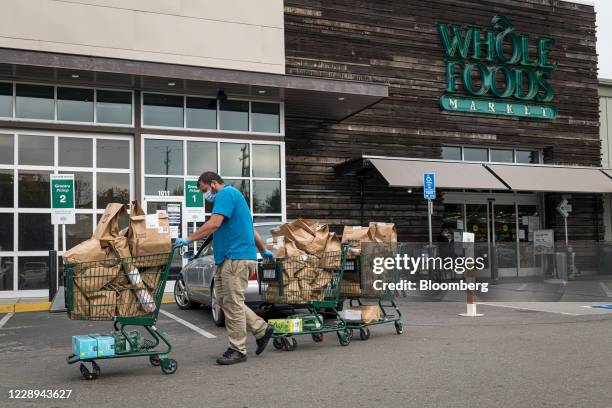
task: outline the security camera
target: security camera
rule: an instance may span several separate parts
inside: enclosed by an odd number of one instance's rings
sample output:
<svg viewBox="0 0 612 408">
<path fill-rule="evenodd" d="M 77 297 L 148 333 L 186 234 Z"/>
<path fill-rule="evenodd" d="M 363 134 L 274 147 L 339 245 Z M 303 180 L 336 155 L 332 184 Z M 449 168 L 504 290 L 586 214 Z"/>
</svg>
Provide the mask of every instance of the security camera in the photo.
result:
<svg viewBox="0 0 612 408">
<path fill-rule="evenodd" d="M 228 100 L 228 98 L 224 90 L 219 90 L 217 94 L 217 99 L 222 102 L 224 102 Z"/>
</svg>

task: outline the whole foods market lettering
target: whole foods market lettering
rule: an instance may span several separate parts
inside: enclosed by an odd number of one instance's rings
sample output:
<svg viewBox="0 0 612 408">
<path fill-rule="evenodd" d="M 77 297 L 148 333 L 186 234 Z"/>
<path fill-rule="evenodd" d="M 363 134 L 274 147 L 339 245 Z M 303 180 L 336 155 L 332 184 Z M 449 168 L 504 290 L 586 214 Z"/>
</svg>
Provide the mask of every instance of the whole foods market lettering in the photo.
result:
<svg viewBox="0 0 612 408">
<path fill-rule="evenodd" d="M 553 99 L 554 94 L 549 82 L 558 63 L 549 56 L 556 42 L 553 38 L 543 36 L 532 39 L 526 34 L 515 33 L 514 27 L 506 17 L 498 15 L 491 19 L 492 29 L 482 29 L 470 26 L 463 27 L 456 24 L 438 23 L 437 27 L 445 54 L 446 80 L 445 94 L 439 101 L 443 110 L 535 118 L 553 120 L 557 115 L 556 108 L 547 104 Z"/>
</svg>

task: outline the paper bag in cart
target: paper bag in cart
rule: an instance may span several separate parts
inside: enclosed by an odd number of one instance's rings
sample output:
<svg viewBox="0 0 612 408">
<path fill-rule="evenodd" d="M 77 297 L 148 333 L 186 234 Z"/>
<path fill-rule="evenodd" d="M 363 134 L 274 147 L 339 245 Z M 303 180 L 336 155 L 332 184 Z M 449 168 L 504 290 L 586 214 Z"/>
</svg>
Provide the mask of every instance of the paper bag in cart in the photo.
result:
<svg viewBox="0 0 612 408">
<path fill-rule="evenodd" d="M 131 254 L 135 257 L 146 255 L 169 253 L 171 250 L 171 239 L 169 231 L 169 225 L 168 216 L 165 211 L 160 211 L 155 214 L 146 215 L 139 205 L 138 201 L 134 201 L 128 231 L 128 243 Z M 142 260 L 135 259 L 135 266 L 142 268 L 147 267 L 162 266 L 166 261 L 162 256 L 152 259 L 143 258 Z"/>
</svg>

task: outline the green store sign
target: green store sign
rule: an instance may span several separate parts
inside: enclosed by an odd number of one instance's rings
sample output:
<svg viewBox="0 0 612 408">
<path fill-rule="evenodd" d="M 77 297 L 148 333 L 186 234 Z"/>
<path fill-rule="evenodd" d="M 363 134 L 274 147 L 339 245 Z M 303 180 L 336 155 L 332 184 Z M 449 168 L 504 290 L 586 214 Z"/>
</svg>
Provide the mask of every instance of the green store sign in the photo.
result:
<svg viewBox="0 0 612 408">
<path fill-rule="evenodd" d="M 550 59 L 550 54 L 555 44 L 555 39 L 545 36 L 532 39 L 526 34 L 515 33 L 513 26 L 506 17 L 498 15 L 491 19 L 492 29 L 485 29 L 469 26 L 462 27 L 456 24 L 438 23 L 437 27 L 445 54 L 446 80 L 445 95 L 440 98 L 441 109 L 449 111 L 525 117 L 551 120 L 557 117 L 557 109 L 548 104 L 554 98 L 553 89 L 548 82 L 557 66 L 557 62 Z"/>
</svg>

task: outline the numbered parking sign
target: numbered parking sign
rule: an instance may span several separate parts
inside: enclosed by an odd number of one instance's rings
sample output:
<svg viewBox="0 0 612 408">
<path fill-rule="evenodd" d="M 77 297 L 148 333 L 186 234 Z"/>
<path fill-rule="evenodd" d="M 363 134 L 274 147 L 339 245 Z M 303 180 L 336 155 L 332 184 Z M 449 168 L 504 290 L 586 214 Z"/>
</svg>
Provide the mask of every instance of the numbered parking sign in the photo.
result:
<svg viewBox="0 0 612 408">
<path fill-rule="evenodd" d="M 52 174 L 50 177 L 52 220 L 52 224 L 75 224 L 75 189 L 74 174 Z"/>
<path fill-rule="evenodd" d="M 197 179 L 186 179 L 184 184 L 185 215 L 188 222 L 199 222 L 204 221 L 204 202 L 203 193 L 199 189 Z"/>
</svg>

